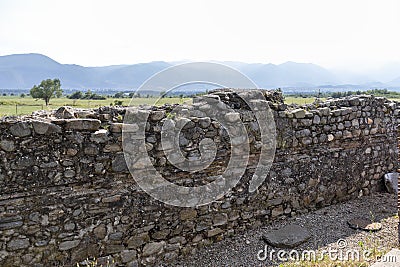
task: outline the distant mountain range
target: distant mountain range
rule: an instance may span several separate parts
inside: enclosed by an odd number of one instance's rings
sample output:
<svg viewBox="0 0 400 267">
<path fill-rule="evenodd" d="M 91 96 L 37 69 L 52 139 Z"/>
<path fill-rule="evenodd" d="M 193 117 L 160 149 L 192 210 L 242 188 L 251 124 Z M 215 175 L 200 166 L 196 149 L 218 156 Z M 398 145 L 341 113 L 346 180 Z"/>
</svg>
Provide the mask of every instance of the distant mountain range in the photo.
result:
<svg viewBox="0 0 400 267">
<path fill-rule="evenodd" d="M 138 88 L 143 82 L 154 74 L 166 68 L 174 65 L 175 63 L 161 61 L 128 65 L 118 65 L 99 67 L 86 67 L 68 64 L 61 64 L 44 55 L 38 54 L 17 54 L 13 55 L 0 56 L 0 89 L 29 89 L 34 85 L 47 78 L 59 78 L 62 83 L 62 87 L 66 89 L 80 89 L 103 90 L 107 89 L 122 90 L 130 90 Z M 375 72 L 362 76 L 349 73 L 330 71 L 315 64 L 290 62 L 277 65 L 271 64 L 251 64 L 239 62 L 219 62 L 237 69 L 248 76 L 261 88 L 288 88 L 363 88 L 389 88 L 400 89 L 400 64 L 393 64 Z"/>
</svg>

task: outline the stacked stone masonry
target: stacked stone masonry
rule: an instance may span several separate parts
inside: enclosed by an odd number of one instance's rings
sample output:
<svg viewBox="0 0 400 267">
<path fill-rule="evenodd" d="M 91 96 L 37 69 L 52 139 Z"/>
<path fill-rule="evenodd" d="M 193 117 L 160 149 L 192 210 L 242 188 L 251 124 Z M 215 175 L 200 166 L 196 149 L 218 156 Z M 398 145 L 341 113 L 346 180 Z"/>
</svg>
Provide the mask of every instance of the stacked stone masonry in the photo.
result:
<svg viewBox="0 0 400 267">
<path fill-rule="evenodd" d="M 168 262 L 179 256 L 189 255 L 201 247 L 250 228 L 256 227 L 275 219 L 287 217 L 382 190 L 382 175 L 397 169 L 397 129 L 400 119 L 400 104 L 383 98 L 368 96 L 359 96 L 325 101 L 303 106 L 285 105 L 278 91 L 219 90 L 194 100 L 193 106 L 207 108 L 203 101 L 207 97 L 221 100 L 238 113 L 231 116 L 233 123 L 239 117 L 247 128 L 250 142 L 250 161 L 243 179 L 224 197 L 211 204 L 194 208 L 180 208 L 161 203 L 148 195 L 138 187 L 127 168 L 122 149 L 122 124 L 126 108 L 104 107 L 94 110 L 74 110 L 66 106 L 53 113 L 38 112 L 30 116 L 3 118 L 0 123 L 0 266 L 74 266 L 88 257 L 95 257 L 104 263 L 111 259 L 119 266 L 151 265 Z M 229 139 L 219 123 L 208 118 L 199 118 L 193 115 L 182 131 L 180 147 L 186 157 L 198 157 L 198 145 L 203 137 L 213 138 L 218 149 L 214 162 L 206 169 L 194 174 L 182 171 L 171 165 L 160 150 L 160 130 L 164 119 L 171 116 L 172 109 L 191 109 L 185 106 L 167 105 L 160 107 L 141 108 L 150 114 L 146 135 L 146 148 L 157 170 L 169 180 L 179 185 L 194 186 L 210 182 L 208 178 L 223 171 L 230 154 Z M 258 160 L 260 136 L 257 122 L 248 107 L 241 99 L 241 94 L 253 94 L 254 98 L 260 98 L 261 92 L 267 100 L 263 102 L 272 109 L 276 126 L 276 152 L 274 162 L 264 183 L 253 193 L 249 193 L 248 184 Z"/>
</svg>

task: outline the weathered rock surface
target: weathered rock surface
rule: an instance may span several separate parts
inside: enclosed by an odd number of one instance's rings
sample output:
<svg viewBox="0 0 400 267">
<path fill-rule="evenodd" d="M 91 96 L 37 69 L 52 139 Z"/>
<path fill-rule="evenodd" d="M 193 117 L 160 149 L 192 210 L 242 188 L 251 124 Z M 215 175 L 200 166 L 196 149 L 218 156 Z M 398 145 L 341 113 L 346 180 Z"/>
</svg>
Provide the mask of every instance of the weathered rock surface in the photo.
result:
<svg viewBox="0 0 400 267">
<path fill-rule="evenodd" d="M 62 132 L 62 128 L 60 126 L 47 122 L 39 121 L 33 120 L 35 121 L 32 121 L 33 128 L 36 134 L 45 134 L 60 133 Z"/>
<path fill-rule="evenodd" d="M 7 243 L 7 249 L 11 251 L 25 249 L 28 247 L 29 247 L 30 243 L 28 238 L 25 238 L 21 239 L 13 239 Z"/>
<path fill-rule="evenodd" d="M 4 151 L 11 152 L 15 150 L 15 145 L 14 141 L 10 140 L 1 140 L 0 143 L 0 148 L 4 150 Z"/>
<path fill-rule="evenodd" d="M 99 129 L 101 123 L 100 120 L 94 119 L 69 119 L 71 120 L 66 120 L 66 124 L 65 128 L 68 130 L 87 131 L 95 131 Z"/>
<path fill-rule="evenodd" d="M 10 127 L 10 130 L 11 134 L 17 137 L 25 137 L 30 135 L 31 134 L 31 130 L 28 123 L 26 122 L 18 122 Z"/>
<path fill-rule="evenodd" d="M 398 185 L 399 173 L 395 172 L 396 173 L 388 173 L 384 175 L 384 180 L 385 186 L 388 192 L 392 194 L 398 194 Z"/>
<path fill-rule="evenodd" d="M 280 248 L 294 248 L 307 241 L 311 236 L 309 232 L 306 228 L 294 224 L 290 224 L 280 229 L 271 231 L 263 236 L 264 241 L 268 243 L 269 245 Z"/>
<path fill-rule="evenodd" d="M 61 119 L 70 119 L 75 118 L 75 112 L 73 108 L 68 106 L 65 106 L 58 108 L 54 115 L 56 118 Z"/>
<path fill-rule="evenodd" d="M 65 241 L 59 244 L 59 248 L 61 251 L 68 250 L 69 250 L 78 246 L 80 242 L 80 240 L 74 240 L 70 241 Z"/>
<path fill-rule="evenodd" d="M 163 241 L 161 242 L 156 242 L 148 243 L 144 246 L 142 255 L 145 257 L 147 256 L 156 255 L 162 253 L 164 248 L 166 244 L 167 243 Z"/>
</svg>

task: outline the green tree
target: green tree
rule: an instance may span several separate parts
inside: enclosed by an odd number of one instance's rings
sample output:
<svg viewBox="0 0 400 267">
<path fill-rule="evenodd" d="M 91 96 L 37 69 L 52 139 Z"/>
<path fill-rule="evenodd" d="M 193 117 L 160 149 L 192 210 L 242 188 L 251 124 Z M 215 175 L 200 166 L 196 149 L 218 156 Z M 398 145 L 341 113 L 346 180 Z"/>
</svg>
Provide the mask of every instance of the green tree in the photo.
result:
<svg viewBox="0 0 400 267">
<path fill-rule="evenodd" d="M 124 92 L 118 92 L 114 94 L 114 98 L 124 98 Z"/>
<path fill-rule="evenodd" d="M 41 82 L 40 85 L 34 85 L 32 89 L 30 91 L 30 95 L 34 98 L 39 99 L 43 99 L 45 102 L 46 106 L 48 106 L 49 102 L 52 97 L 61 97 L 62 93 L 61 84 L 59 79 L 46 79 Z"/>
<path fill-rule="evenodd" d="M 67 98 L 72 99 L 82 99 L 84 97 L 82 92 L 81 91 L 77 91 L 73 93 Z"/>
<path fill-rule="evenodd" d="M 91 98 L 93 94 L 90 89 L 86 92 L 85 91 L 85 96 L 84 94 L 83 99 L 91 99 Z"/>
</svg>

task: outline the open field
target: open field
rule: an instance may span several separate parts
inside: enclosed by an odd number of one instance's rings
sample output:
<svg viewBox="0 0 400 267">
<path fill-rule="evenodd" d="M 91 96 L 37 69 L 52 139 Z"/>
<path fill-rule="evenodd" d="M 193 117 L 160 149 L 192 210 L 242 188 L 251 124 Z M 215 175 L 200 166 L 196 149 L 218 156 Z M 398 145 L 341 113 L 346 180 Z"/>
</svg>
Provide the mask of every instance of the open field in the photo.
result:
<svg viewBox="0 0 400 267">
<path fill-rule="evenodd" d="M 284 104 L 296 104 L 300 105 L 312 103 L 314 102 L 316 98 L 314 97 L 305 97 L 285 96 L 284 102 L 286 103 Z M 324 98 L 323 98 L 319 98 L 323 101 L 327 100 Z"/>
<path fill-rule="evenodd" d="M 49 106 L 45 106 L 44 100 L 36 100 L 29 96 L 22 98 L 18 96 L 0 96 L 0 116 L 9 115 L 23 115 L 32 113 L 33 111 L 42 110 L 49 110 L 56 109 L 61 106 L 71 106 L 79 108 L 94 108 L 102 106 L 108 106 L 116 100 L 122 101 L 123 105 L 128 106 L 131 102 L 131 105 L 136 106 L 143 104 L 153 104 L 162 105 L 166 103 L 172 104 L 179 103 L 190 100 L 189 98 L 164 98 L 160 99 L 156 98 L 109 98 L 105 100 L 97 100 L 69 99 L 64 97 L 51 99 Z"/>
<path fill-rule="evenodd" d="M 173 104 L 178 103 L 182 103 L 187 101 L 191 101 L 191 98 L 164 98 L 160 99 L 156 98 L 109 98 L 105 100 L 99 100 L 69 99 L 65 97 L 51 99 L 49 106 L 46 107 L 43 100 L 36 100 L 29 96 L 22 98 L 19 96 L 0 96 L 0 116 L 11 115 L 23 115 L 30 114 L 34 111 L 41 110 L 49 110 L 56 109 L 61 106 L 71 106 L 79 108 L 94 108 L 102 106 L 108 106 L 112 104 L 117 100 L 122 102 L 125 107 L 130 104 L 134 106 L 145 104 L 151 105 L 155 103 L 158 105 L 162 105 L 166 103 Z M 285 96 L 285 104 L 297 104 L 302 105 L 311 103 L 315 101 L 315 97 L 307 97 Z M 393 101 L 399 101 L 399 98 L 394 98 Z M 327 98 L 319 98 L 323 101 Z"/>
</svg>

